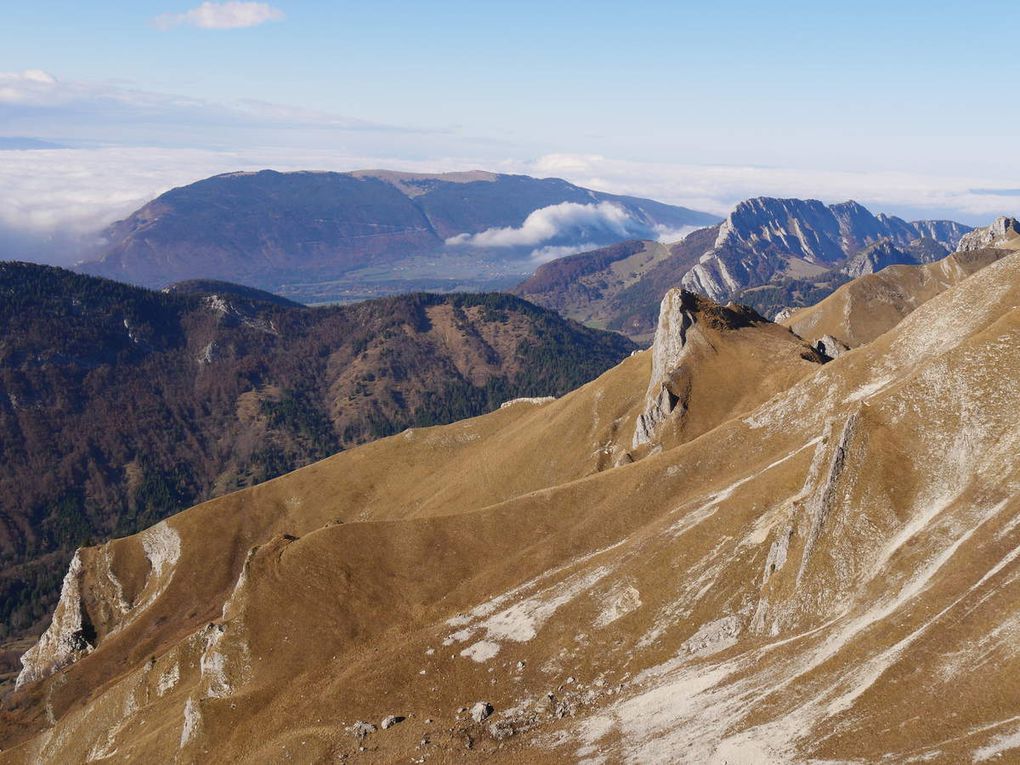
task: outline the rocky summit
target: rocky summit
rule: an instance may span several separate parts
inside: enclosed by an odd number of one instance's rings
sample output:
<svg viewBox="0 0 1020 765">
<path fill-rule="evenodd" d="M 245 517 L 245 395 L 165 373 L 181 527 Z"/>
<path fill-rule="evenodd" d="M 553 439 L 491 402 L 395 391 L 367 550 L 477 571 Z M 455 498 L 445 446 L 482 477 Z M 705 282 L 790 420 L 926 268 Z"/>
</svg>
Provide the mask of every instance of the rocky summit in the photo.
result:
<svg viewBox="0 0 1020 765">
<path fill-rule="evenodd" d="M 960 238 L 969 228 L 956 223 L 927 221 L 912 224 L 895 217 L 874 215 L 854 201 L 828 206 L 814 200 L 756 198 L 740 203 L 720 226 L 714 245 L 682 279 L 684 285 L 717 299 L 724 298 L 741 289 L 768 281 L 779 272 L 807 275 L 843 263 L 870 246 L 882 243 L 908 246 L 926 237 L 940 247 L 942 256 L 954 250 Z M 873 270 L 857 268 L 859 273 Z"/>
<path fill-rule="evenodd" d="M 678 290 L 666 293 L 651 349 L 632 355 L 591 382 L 553 400 L 538 398 L 449 425 L 414 429 L 346 451 L 267 483 L 205 502 L 133 535 L 78 550 L 69 566 L 50 628 L 29 652 L 0 722 L 0 762 L 520 762 L 761 763 L 1008 762 L 1018 756 L 1020 693 L 1020 385 L 1020 253 L 1001 251 L 917 268 L 873 287 L 877 273 L 852 282 L 829 299 L 834 307 L 909 296 L 910 303 L 875 324 L 838 325 L 843 312 L 822 305 L 807 340 L 749 310 Z M 812 347 L 816 332 L 851 347 L 835 355 Z"/>
<path fill-rule="evenodd" d="M 733 300 L 750 305 L 764 315 L 773 316 L 781 309 L 811 306 L 854 277 L 874 273 L 892 265 L 936 262 L 952 252 L 971 228 L 951 221 L 907 221 L 894 216 L 873 213 L 854 201 L 830 205 L 814 200 L 760 197 L 739 202 L 723 223 L 690 233 L 681 241 L 668 245 L 657 242 L 629 242 L 557 260 L 542 266 L 514 290 L 517 294 L 583 322 L 623 332 L 639 342 L 650 341 L 655 329 L 658 305 L 667 290 L 678 286 L 722 302 Z"/>
</svg>

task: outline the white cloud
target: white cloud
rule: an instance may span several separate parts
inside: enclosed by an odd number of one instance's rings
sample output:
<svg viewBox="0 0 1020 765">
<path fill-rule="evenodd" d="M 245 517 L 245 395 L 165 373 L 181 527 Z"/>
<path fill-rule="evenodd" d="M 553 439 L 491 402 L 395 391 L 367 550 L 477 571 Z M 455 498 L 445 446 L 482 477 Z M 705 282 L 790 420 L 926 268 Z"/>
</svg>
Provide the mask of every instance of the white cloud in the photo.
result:
<svg viewBox="0 0 1020 765">
<path fill-rule="evenodd" d="M 384 124 L 330 112 L 250 99 L 213 101 L 135 88 L 123 83 L 62 80 L 42 70 L 28 70 L 21 72 L 0 72 L 0 105 L 3 109 L 3 133 L 53 139 L 63 143 L 93 142 L 107 145 L 111 143 L 142 145 L 164 144 L 201 146 L 230 145 L 274 145 L 285 141 L 293 145 L 335 145 L 339 133 L 432 134 L 437 135 L 446 131 Z M 301 129 L 306 133 L 296 138 L 294 129 Z"/>
<path fill-rule="evenodd" d="M 21 72 L 0 72 L 0 104 L 16 105 L 21 104 L 33 104 L 43 102 L 51 98 L 58 81 L 50 74 L 44 71 L 36 69 L 28 69 Z"/>
<path fill-rule="evenodd" d="M 270 21 L 279 21 L 285 18 L 284 12 L 266 3 L 231 0 L 227 2 L 204 2 L 200 5 L 183 13 L 167 13 L 154 18 L 154 24 L 161 29 L 169 29 L 183 25 L 188 25 L 203 29 L 232 29 L 254 27 Z"/>
<path fill-rule="evenodd" d="M 726 215 L 738 201 L 755 196 L 772 196 L 820 199 L 828 203 L 856 199 L 874 212 L 897 212 L 914 217 L 955 216 L 973 224 L 981 224 L 997 215 L 1016 213 L 1016 204 L 996 189 L 1015 186 L 1015 177 L 1005 165 L 1001 177 L 951 175 L 938 173 L 886 172 L 719 165 L 697 165 L 673 162 L 638 162 L 613 159 L 598 155 L 550 154 L 529 162 L 512 163 L 513 171 L 539 176 L 558 176 L 585 187 L 613 193 L 638 195 L 721 215 Z"/>
<path fill-rule="evenodd" d="M 125 215 L 166 190 L 221 172 L 270 168 L 281 170 L 349 170 L 372 167 L 421 172 L 483 169 L 540 176 L 556 175 L 597 190 L 648 197 L 725 215 L 739 199 L 761 195 L 813 197 L 832 202 L 854 197 L 876 212 L 909 209 L 918 217 L 955 217 L 982 226 L 999 214 L 1020 214 L 1020 201 L 997 191 L 1016 187 L 1015 179 L 902 174 L 834 173 L 777 168 L 698 166 L 669 163 L 635 163 L 599 157 L 552 156 L 530 161 L 444 155 L 441 148 L 424 150 L 414 159 L 376 150 L 367 142 L 364 147 L 348 147 L 343 150 L 239 147 L 230 151 L 196 149 L 117 147 L 4 151 L 0 157 L 0 259 L 34 259 L 66 264 L 81 257 L 81 250 L 103 226 Z M 627 225 L 616 211 L 601 216 L 594 205 L 577 205 L 588 210 L 539 210 L 518 229 L 494 229 L 485 238 L 528 249 L 537 261 L 562 256 L 582 245 L 568 239 L 542 238 L 577 221 L 614 226 Z M 631 236 L 672 240 L 676 232 L 635 232 Z M 392 151 L 395 137 L 387 133 L 379 144 Z M 409 135 L 416 145 L 428 136 Z"/>
<path fill-rule="evenodd" d="M 597 233 L 604 232 L 619 237 L 625 237 L 648 229 L 632 219 L 623 207 L 609 202 L 586 204 L 565 202 L 539 209 L 529 214 L 520 227 L 492 228 L 476 234 L 460 234 L 446 240 L 447 245 L 464 245 L 501 248 L 532 247 L 579 232 Z"/>
<path fill-rule="evenodd" d="M 556 259 L 583 252 L 590 251 L 593 247 L 589 244 L 583 245 L 548 246 L 539 248 L 531 252 L 530 259 L 537 264 L 545 263 Z"/>
<path fill-rule="evenodd" d="M 658 224 L 654 227 L 655 237 L 658 242 L 666 244 L 671 244 L 679 242 L 686 238 L 691 233 L 701 228 L 697 226 L 682 226 L 678 228 L 672 228 L 668 226 Z"/>
</svg>

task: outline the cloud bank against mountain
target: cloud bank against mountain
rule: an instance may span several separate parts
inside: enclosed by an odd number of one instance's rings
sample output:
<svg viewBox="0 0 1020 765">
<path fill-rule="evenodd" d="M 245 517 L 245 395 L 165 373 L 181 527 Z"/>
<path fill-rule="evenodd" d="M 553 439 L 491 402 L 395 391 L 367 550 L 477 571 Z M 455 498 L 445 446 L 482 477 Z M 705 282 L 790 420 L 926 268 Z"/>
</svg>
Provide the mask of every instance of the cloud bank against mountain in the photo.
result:
<svg viewBox="0 0 1020 765">
<path fill-rule="evenodd" d="M 774 316 L 780 309 L 813 304 L 853 277 L 878 271 L 890 265 L 926 263 L 943 258 L 955 249 L 971 227 L 949 221 L 906 221 L 895 216 L 875 215 L 854 201 L 829 206 L 819 201 L 759 197 L 738 203 L 723 223 L 698 230 L 669 246 L 647 241 L 582 253 L 543 265 L 529 278 L 515 288 L 515 293 L 591 325 L 614 329 L 646 343 L 654 330 L 660 300 L 671 286 L 681 287 L 719 301 L 735 300 L 749 304 L 765 315 Z"/>
<path fill-rule="evenodd" d="M 348 173 L 264 171 L 221 175 L 167 192 L 105 231 L 106 245 L 99 260 L 83 266 L 85 271 L 152 287 L 188 278 L 217 278 L 239 281 L 308 300 L 345 298 L 349 290 L 403 291 L 426 288 L 510 286 L 535 268 L 535 260 L 558 248 L 589 248 L 662 231 L 717 222 L 714 216 L 649 200 L 590 191 L 555 178 L 542 179 L 477 171 L 434 175 L 371 170 Z"/>
<path fill-rule="evenodd" d="M 547 262 L 556 258 L 590 249 L 592 242 L 655 237 L 661 239 L 681 239 L 696 226 L 684 226 L 676 228 L 656 222 L 645 215 L 638 215 L 615 202 L 602 202 L 586 204 L 565 202 L 533 211 L 519 227 L 492 228 L 475 234 L 460 234 L 445 240 L 448 246 L 467 246 L 483 249 L 527 250 L 531 259 L 537 262 Z"/>
</svg>

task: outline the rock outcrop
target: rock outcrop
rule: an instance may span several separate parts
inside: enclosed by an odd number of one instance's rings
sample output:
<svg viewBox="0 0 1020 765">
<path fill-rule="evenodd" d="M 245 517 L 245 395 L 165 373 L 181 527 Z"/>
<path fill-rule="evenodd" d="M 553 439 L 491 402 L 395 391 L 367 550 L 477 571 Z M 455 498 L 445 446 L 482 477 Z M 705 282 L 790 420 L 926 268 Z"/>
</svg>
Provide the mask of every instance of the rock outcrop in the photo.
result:
<svg viewBox="0 0 1020 765">
<path fill-rule="evenodd" d="M 841 271 L 851 277 L 855 278 L 866 274 L 875 273 L 891 265 L 906 264 L 913 264 L 917 262 L 910 252 L 893 244 L 892 240 L 884 239 L 854 255 Z"/>
<path fill-rule="evenodd" d="M 556 400 L 556 397 L 552 396 L 545 396 L 541 397 L 522 397 L 503 402 L 500 406 L 501 409 L 505 409 L 513 406 L 519 404 L 542 405 Z"/>
<path fill-rule="evenodd" d="M 823 335 L 815 344 L 815 348 L 822 354 L 831 359 L 834 359 L 851 349 L 847 345 L 831 335 Z"/>
<path fill-rule="evenodd" d="M 480 723 L 490 717 L 494 710 L 493 706 L 489 702 L 481 701 L 474 704 L 469 712 L 473 722 Z"/>
<path fill-rule="evenodd" d="M 921 221 L 910 223 L 894 216 L 874 215 L 861 205 L 852 201 L 827 206 L 816 200 L 783 199 L 759 197 L 740 202 L 720 227 L 715 243 L 682 278 L 682 286 L 717 300 L 729 299 L 738 290 L 766 283 L 778 276 L 825 271 L 845 264 L 855 276 L 878 268 L 866 258 L 859 263 L 847 262 L 881 241 L 899 249 L 895 252 L 877 253 L 872 257 L 891 262 L 926 262 L 951 253 L 968 227 L 949 221 Z M 923 240 L 930 245 L 905 254 L 903 249 Z"/>
<path fill-rule="evenodd" d="M 989 248 L 1020 249 L 1020 223 L 1016 218 L 1008 217 L 999 217 L 989 226 L 971 231 L 960 240 L 957 250 L 965 252 Z"/>
<path fill-rule="evenodd" d="M 661 303 L 658 323 L 651 351 L 652 357 L 651 374 L 647 391 L 645 410 L 638 418 L 632 444 L 635 448 L 652 440 L 660 426 L 681 402 L 681 395 L 673 385 L 675 374 L 682 362 L 688 345 L 688 334 L 695 321 L 694 309 L 697 297 L 685 290 L 673 289 L 666 294 Z"/>
<path fill-rule="evenodd" d="M 22 669 L 16 681 L 16 688 L 41 679 L 70 664 L 94 649 L 95 632 L 84 606 L 82 589 L 83 567 L 79 550 L 73 557 L 63 581 L 59 600 L 49 627 L 36 644 L 21 657 Z"/>
</svg>

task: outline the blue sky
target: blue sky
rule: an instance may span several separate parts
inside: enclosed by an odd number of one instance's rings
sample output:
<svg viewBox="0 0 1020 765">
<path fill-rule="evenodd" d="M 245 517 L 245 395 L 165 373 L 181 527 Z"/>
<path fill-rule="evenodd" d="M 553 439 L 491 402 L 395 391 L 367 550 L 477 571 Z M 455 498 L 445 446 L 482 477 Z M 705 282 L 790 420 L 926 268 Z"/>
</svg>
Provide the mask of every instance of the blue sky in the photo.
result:
<svg viewBox="0 0 1020 765">
<path fill-rule="evenodd" d="M 52 226 L 66 200 L 44 210 L 47 177 L 56 197 L 69 194 L 65 165 L 76 167 L 79 225 L 115 214 L 112 205 L 86 213 L 90 195 L 128 202 L 215 171 L 252 166 L 347 168 L 383 163 L 413 169 L 477 167 L 563 175 L 580 182 L 721 211 L 743 196 L 761 193 L 840 199 L 851 196 L 881 209 L 916 215 L 950 215 L 972 222 L 1017 209 L 1020 197 L 984 192 L 1020 186 L 1020 167 L 1015 150 L 1018 60 L 1013 40 L 1020 16 L 1017 2 L 612 2 L 276 1 L 201 8 L 197 0 L 56 2 L 4 3 L 0 28 L 0 135 L 45 138 L 73 148 L 58 161 L 51 152 L 0 152 L 0 180 L 21 193 L 20 176 L 34 172 L 33 200 L 20 199 L 17 225 Z"/>
</svg>

